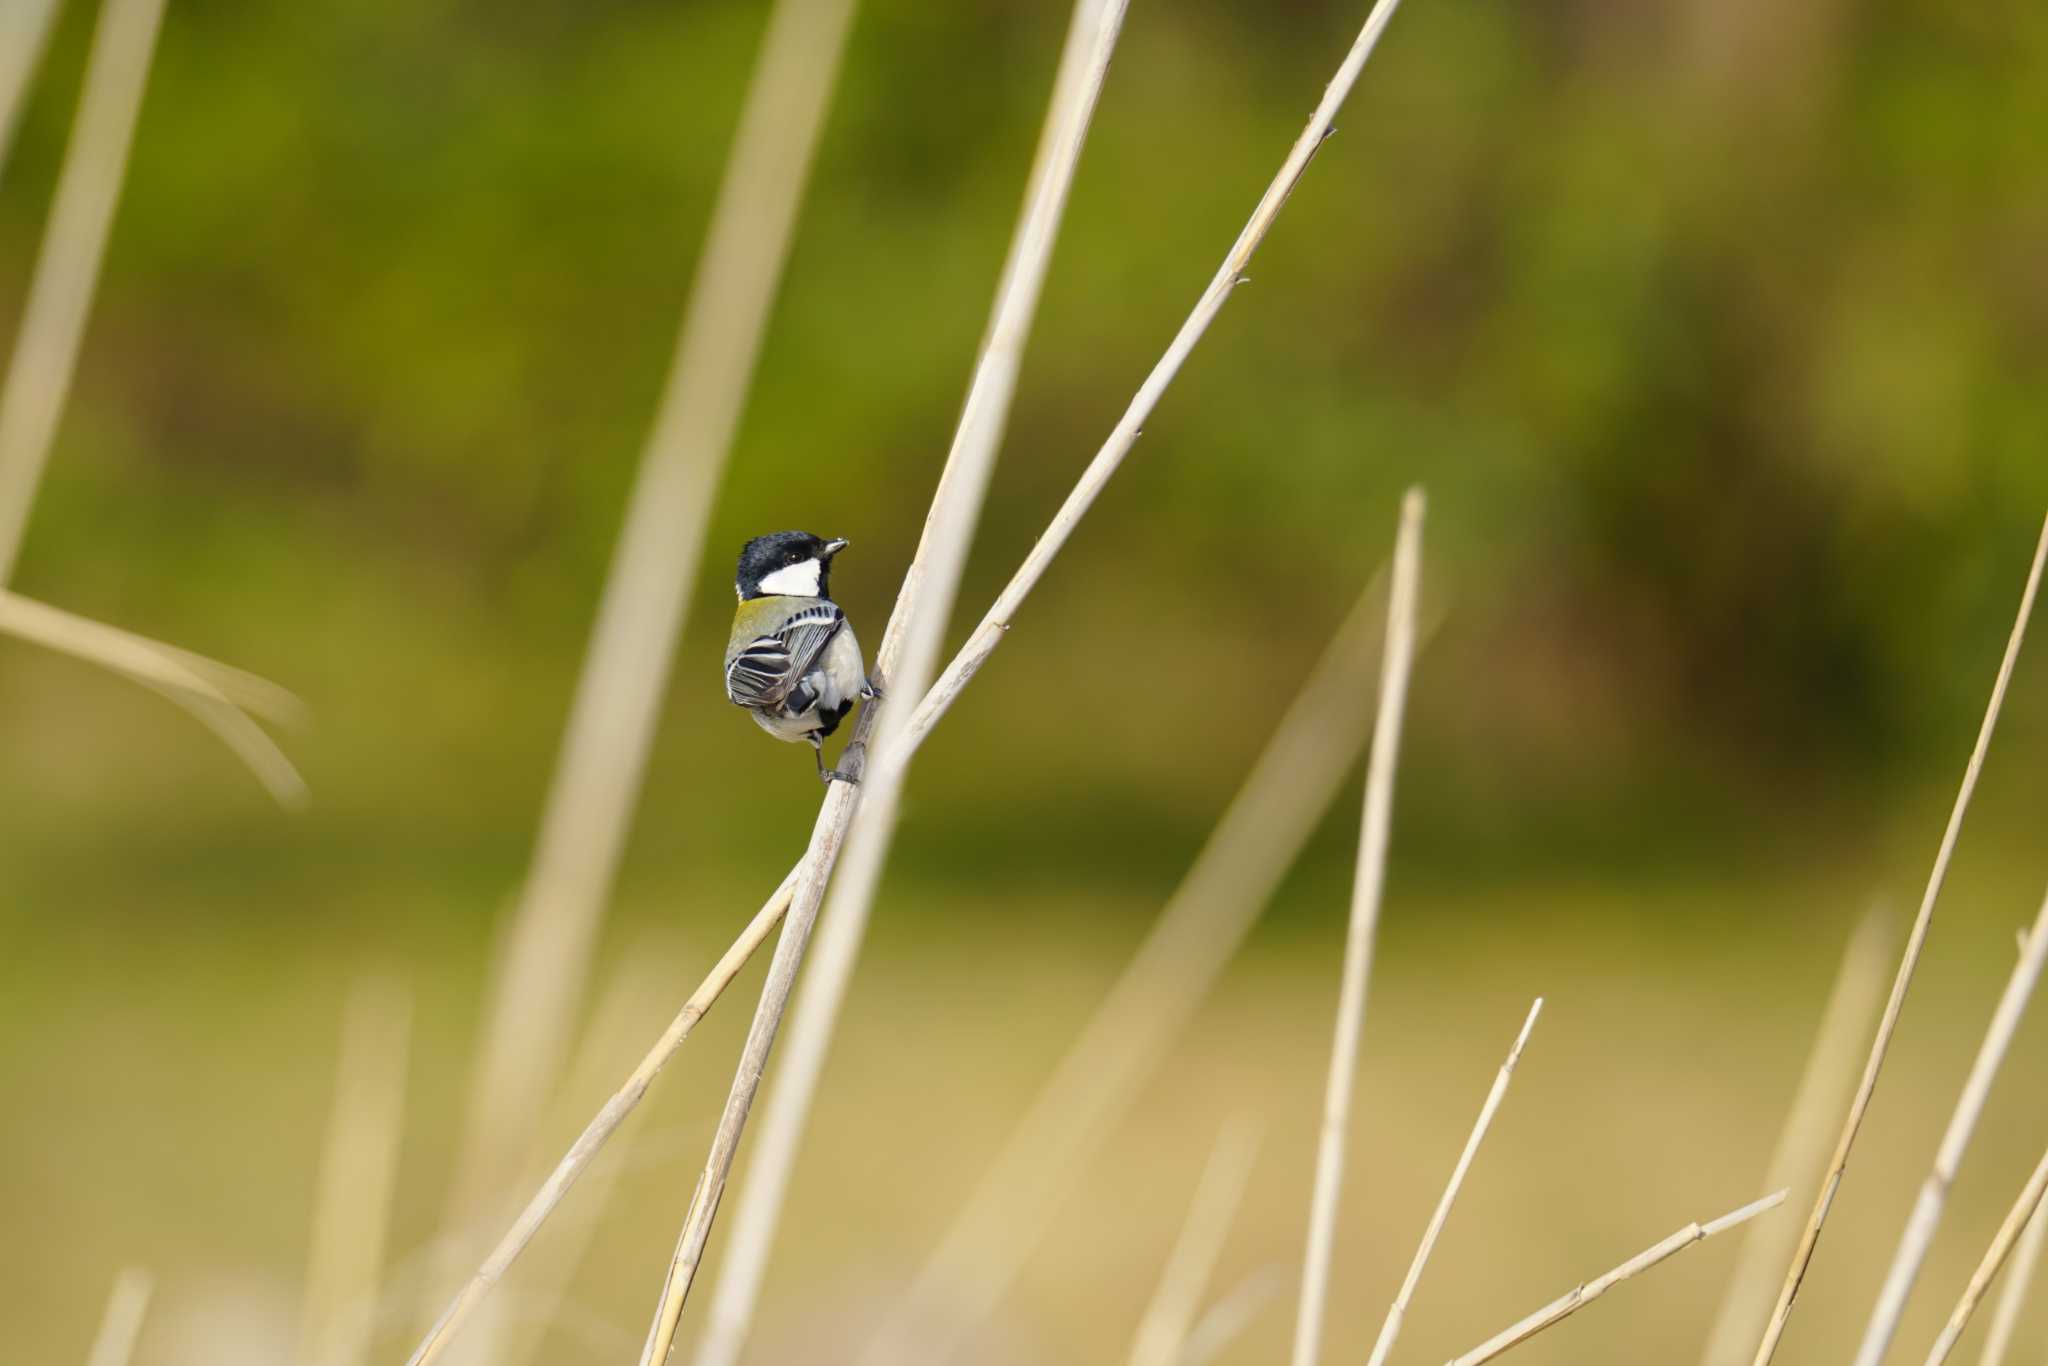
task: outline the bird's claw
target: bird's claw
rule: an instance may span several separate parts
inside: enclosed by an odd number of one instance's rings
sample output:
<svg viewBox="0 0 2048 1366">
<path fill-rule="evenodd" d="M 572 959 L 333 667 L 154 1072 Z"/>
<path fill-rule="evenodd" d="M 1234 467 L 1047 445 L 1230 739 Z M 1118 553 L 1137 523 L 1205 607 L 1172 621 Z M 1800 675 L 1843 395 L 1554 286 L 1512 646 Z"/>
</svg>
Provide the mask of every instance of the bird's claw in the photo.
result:
<svg viewBox="0 0 2048 1366">
<path fill-rule="evenodd" d="M 845 767 L 828 769 L 820 767 L 820 779 L 828 784 L 834 781 L 840 781 L 855 786 L 859 786 L 865 762 L 865 743 L 856 740 L 843 751 L 840 762 Z"/>
</svg>

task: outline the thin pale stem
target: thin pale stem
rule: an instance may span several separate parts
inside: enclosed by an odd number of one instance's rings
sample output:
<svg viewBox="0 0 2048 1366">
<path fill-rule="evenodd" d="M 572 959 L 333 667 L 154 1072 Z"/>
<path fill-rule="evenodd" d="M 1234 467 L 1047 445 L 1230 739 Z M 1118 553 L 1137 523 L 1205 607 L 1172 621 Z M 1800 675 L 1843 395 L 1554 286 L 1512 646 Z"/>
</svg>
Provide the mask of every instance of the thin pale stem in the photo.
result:
<svg viewBox="0 0 2048 1366">
<path fill-rule="evenodd" d="M 355 984 L 345 1006 L 335 1094 L 325 1140 L 312 1231 L 297 1361 L 303 1366 L 359 1366 L 366 1358 L 390 1215 L 402 1135 L 411 999 L 405 987 L 388 979 L 370 976 Z"/>
<path fill-rule="evenodd" d="M 1928 934 L 1934 908 L 1943 886 L 1964 819 L 1975 790 L 2035 602 L 2048 552 L 2048 518 L 2045 518 L 2013 626 L 1969 760 L 1860 1079 L 1808 1219 L 1784 1277 L 1772 1315 L 1754 1355 L 1752 1366 L 1768 1366 L 1782 1337 L 1870 1104 Z"/>
<path fill-rule="evenodd" d="M 87 1366 L 127 1366 L 131 1359 L 154 1288 L 154 1278 L 150 1272 L 140 1267 L 127 1267 L 118 1274 L 110 1294 L 99 1329 L 87 1360 Z"/>
<path fill-rule="evenodd" d="M 1646 1271 L 1686 1248 L 1743 1223 L 1783 1203 L 1787 1191 L 1781 1190 L 1705 1224 L 1692 1223 L 1594 1280 L 1583 1283 L 1455 1360 L 1449 1366 L 1478 1366 L 1501 1355 L 1571 1315 L 1622 1282 Z"/>
<path fill-rule="evenodd" d="M 1766 1185 L 1789 1188 L 1803 1198 L 1825 1162 L 1834 1133 L 1834 1121 L 1854 1084 L 1866 1030 L 1881 1002 L 1897 934 L 1885 905 L 1871 906 L 1849 938 L 1782 1131 L 1768 1164 Z M 1736 1263 L 1702 1355 L 1701 1366 L 1744 1366 L 1770 1313 L 1780 1274 L 1798 1236 L 1798 1226 L 1786 1220 L 1751 1224 L 1743 1236 Z"/>
<path fill-rule="evenodd" d="M 2048 1191 L 2048 1153 L 2044 1153 L 1970 1279 L 1958 1303 L 1930 1351 L 1925 1366 L 1939 1366 L 1946 1361 L 1993 1281 L 2025 1232 L 2030 1232 L 2037 1224 L 2044 1193 Z"/>
<path fill-rule="evenodd" d="M 1077 0 L 1009 258 L 1000 278 L 986 338 L 914 560 L 918 611 L 895 613 L 878 652 L 878 667 L 891 689 L 918 697 L 933 683 L 942 641 L 998 452 L 1029 333 L 1076 169 L 1122 25 L 1127 0 Z M 827 905 L 814 959 L 795 1009 L 780 1068 L 770 1094 L 705 1330 L 695 1358 L 699 1366 L 734 1366 L 749 1334 L 791 1174 L 890 849 L 909 755 L 900 744 L 908 710 L 890 707 L 877 722 L 859 815 Z"/>
<path fill-rule="evenodd" d="M 1292 1360 L 1295 1366 L 1315 1366 L 1319 1356 L 1352 1102 L 1378 925 L 1382 907 L 1398 751 L 1415 645 L 1424 500 L 1420 489 L 1411 489 L 1404 499 L 1396 544 L 1378 710 L 1369 755 L 1358 855 L 1312 1194 L 1302 1285 L 1298 1302 Z"/>
<path fill-rule="evenodd" d="M 2044 1237 L 2048 1237 L 2048 1201 L 2038 1205 L 2025 1228 L 1987 1331 L 1979 1366 L 2003 1366 L 2025 1308 L 2043 1250 Z"/>
<path fill-rule="evenodd" d="M 1129 1358 L 1130 1366 L 1176 1366 L 1198 1310 L 1200 1297 L 1210 1278 L 1241 1200 L 1258 1152 L 1262 1124 L 1252 1114 L 1240 1113 L 1224 1124 L 1206 1162 L 1188 1212 L 1136 1334 Z"/>
<path fill-rule="evenodd" d="M 1856 1366 L 1878 1366 L 1889 1348 L 1942 1217 L 1949 1194 L 1996 1077 L 2048 957 L 2048 897 L 2044 899 L 2027 942 L 2001 996 L 1899 1244 L 1855 1360 Z"/>
<path fill-rule="evenodd" d="M 1482 1105 L 1482 1109 L 1428 1225 L 1395 1300 L 1390 1307 L 1368 1361 L 1368 1366 L 1383 1366 L 1393 1348 L 1420 1279 L 1477 1152 L 1508 1089 L 1515 1068 L 1543 1006 L 1542 997 L 1535 1000 Z"/>
<path fill-rule="evenodd" d="M 0 393 L 0 588 L 11 581 L 30 513 L 74 373 L 152 59 L 164 0 L 106 0 L 96 27 L 74 130 L 58 181 L 40 255 L 32 275 L 18 339 Z"/>
</svg>

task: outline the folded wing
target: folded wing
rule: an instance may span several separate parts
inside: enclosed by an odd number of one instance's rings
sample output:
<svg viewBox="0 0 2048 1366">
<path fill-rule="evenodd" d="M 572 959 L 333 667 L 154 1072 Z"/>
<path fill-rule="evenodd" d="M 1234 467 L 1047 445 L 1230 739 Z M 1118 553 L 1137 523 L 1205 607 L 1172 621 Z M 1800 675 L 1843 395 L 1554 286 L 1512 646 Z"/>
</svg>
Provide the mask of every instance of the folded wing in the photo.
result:
<svg viewBox="0 0 2048 1366">
<path fill-rule="evenodd" d="M 780 708 L 807 675 L 813 671 L 828 644 L 845 624 L 844 612 L 830 600 L 820 600 L 789 616 L 773 631 L 757 637 L 733 653 L 726 670 L 726 686 L 729 698 L 736 704 L 757 709 Z"/>
</svg>

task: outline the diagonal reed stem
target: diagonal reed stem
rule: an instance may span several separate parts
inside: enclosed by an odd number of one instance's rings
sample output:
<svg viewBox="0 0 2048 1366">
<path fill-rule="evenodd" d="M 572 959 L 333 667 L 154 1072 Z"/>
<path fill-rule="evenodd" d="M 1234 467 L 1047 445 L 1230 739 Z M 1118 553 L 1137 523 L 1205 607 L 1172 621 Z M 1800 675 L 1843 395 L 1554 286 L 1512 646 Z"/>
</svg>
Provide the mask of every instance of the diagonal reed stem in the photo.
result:
<svg viewBox="0 0 2048 1366">
<path fill-rule="evenodd" d="M 1388 1312 L 1368 1360 L 1368 1366 L 1383 1366 L 1397 1339 L 1420 1278 L 1454 1204 L 1472 1162 L 1508 1089 L 1513 1073 L 1542 1008 L 1543 998 L 1537 997 L 1496 1076 L 1464 1148 L 1429 1223 L 1399 1291 Z"/>
<path fill-rule="evenodd" d="M 1963 821 L 1976 787 L 2034 605 L 2048 554 L 2048 518 L 2045 518 L 2013 626 L 1969 760 L 1860 1079 L 1827 1170 L 1780 1289 L 1772 1315 L 1753 1358 L 1752 1366 L 1768 1366 L 1782 1337 L 1870 1104 L 1928 934 L 1934 908 L 1945 881 Z"/>
<path fill-rule="evenodd" d="M 1648 1270 L 1694 1244 L 1739 1225 L 1783 1203 L 1787 1192 L 1780 1190 L 1706 1224 L 1692 1223 L 1594 1280 L 1582 1284 L 1468 1352 L 1454 1359 L 1448 1366 L 1478 1366 L 1501 1355 L 1566 1318 L 1622 1282 Z"/>
<path fill-rule="evenodd" d="M 1945 1362 L 1963 1333 L 1980 1302 L 2025 1230 L 2032 1230 L 2041 1209 L 2044 1192 L 2048 1192 L 2048 1153 L 2044 1153 L 1970 1279 L 1958 1303 L 1926 1358 L 1926 1366 L 1939 1366 Z"/>
<path fill-rule="evenodd" d="M 1989 1096 L 1989 1092 L 2048 959 L 2048 897 L 2044 899 L 2026 943 L 1996 1007 L 1936 1155 L 1902 1235 L 1855 1360 L 1856 1366 L 1878 1366 L 1890 1346 L 1943 1214 L 1948 1195 Z"/>
<path fill-rule="evenodd" d="M 1002 437 L 1026 344 L 1074 176 L 1123 21 L 1127 0 L 1076 0 L 1014 240 L 996 292 L 989 329 L 914 563 L 923 567 L 919 611 L 891 617 L 904 631 L 884 641 L 879 658 L 890 687 L 913 697 L 929 687 Z M 700 1366 L 735 1366 L 752 1323 L 789 1180 L 892 842 L 908 756 L 901 762 L 871 764 L 864 780 L 860 812 L 828 904 L 815 958 L 796 1006 L 779 1074 L 771 1093 L 696 1362 Z M 875 727 L 876 754 L 893 752 L 906 712 L 885 708 Z"/>
<path fill-rule="evenodd" d="M 1404 498 L 1394 553 L 1392 582 L 1377 714 L 1369 754 L 1358 856 L 1320 1134 L 1292 1356 L 1294 1366 L 1315 1366 L 1319 1357 L 1352 1101 L 1385 880 L 1398 749 L 1415 648 L 1424 499 L 1421 489 L 1411 489 Z"/>
</svg>

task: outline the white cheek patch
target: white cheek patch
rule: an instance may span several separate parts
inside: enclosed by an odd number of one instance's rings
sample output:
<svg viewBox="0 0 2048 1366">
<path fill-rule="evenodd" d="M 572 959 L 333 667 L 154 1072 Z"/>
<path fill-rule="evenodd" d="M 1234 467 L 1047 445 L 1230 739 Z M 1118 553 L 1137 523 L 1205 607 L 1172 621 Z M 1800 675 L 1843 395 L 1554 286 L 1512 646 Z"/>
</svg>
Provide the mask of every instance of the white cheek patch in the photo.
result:
<svg viewBox="0 0 2048 1366">
<path fill-rule="evenodd" d="M 785 566 L 762 578 L 759 585 L 763 594 L 783 596 L 818 596 L 822 565 L 816 557 L 795 565 Z"/>
</svg>

